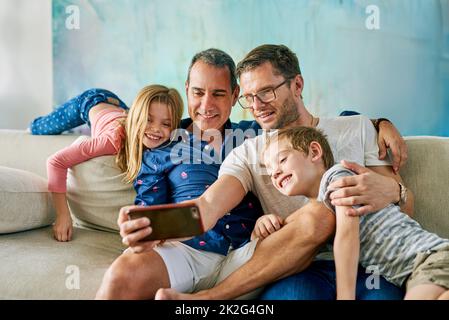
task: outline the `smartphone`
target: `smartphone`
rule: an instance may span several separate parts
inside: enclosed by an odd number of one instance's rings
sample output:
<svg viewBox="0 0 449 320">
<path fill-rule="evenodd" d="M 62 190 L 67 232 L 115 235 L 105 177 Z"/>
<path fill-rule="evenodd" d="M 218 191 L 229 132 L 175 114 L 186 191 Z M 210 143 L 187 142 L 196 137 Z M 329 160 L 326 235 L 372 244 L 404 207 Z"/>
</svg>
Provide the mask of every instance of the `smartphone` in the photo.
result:
<svg viewBox="0 0 449 320">
<path fill-rule="evenodd" d="M 198 207 L 191 204 L 185 204 L 179 203 L 177 204 L 167 204 L 133 208 L 129 210 L 129 215 L 130 219 L 137 219 L 142 217 L 146 217 L 150 219 L 150 225 L 152 229 L 152 233 L 142 240 L 160 240 L 182 238 L 195 236 L 204 233 L 204 229 L 199 209 Z"/>
</svg>

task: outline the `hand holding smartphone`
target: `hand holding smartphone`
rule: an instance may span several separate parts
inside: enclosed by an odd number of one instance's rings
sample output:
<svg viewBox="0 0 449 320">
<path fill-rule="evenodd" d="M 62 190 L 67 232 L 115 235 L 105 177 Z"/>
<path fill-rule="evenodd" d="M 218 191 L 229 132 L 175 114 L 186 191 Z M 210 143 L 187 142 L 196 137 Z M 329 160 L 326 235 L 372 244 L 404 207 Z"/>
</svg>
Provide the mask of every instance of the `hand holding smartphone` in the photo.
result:
<svg viewBox="0 0 449 320">
<path fill-rule="evenodd" d="M 130 219 L 136 219 L 144 217 L 149 218 L 152 230 L 151 234 L 143 239 L 148 241 L 159 240 L 173 239 L 191 237 L 204 233 L 204 229 L 199 209 L 198 207 L 189 203 L 178 203 L 176 204 L 169 204 L 131 208 L 129 211 L 129 215 Z"/>
</svg>

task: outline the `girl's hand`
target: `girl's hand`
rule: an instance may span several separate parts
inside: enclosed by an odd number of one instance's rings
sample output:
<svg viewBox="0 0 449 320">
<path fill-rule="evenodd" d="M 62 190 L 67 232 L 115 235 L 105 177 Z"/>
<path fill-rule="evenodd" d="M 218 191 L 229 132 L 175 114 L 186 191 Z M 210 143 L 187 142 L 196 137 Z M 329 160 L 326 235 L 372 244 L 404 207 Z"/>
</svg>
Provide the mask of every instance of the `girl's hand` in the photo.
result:
<svg viewBox="0 0 449 320">
<path fill-rule="evenodd" d="M 267 237 L 271 234 L 278 230 L 283 226 L 284 222 L 282 218 L 274 214 L 270 214 L 268 215 L 264 215 L 257 220 L 253 231 L 251 236 L 251 240 L 258 238 L 262 240 Z"/>
<path fill-rule="evenodd" d="M 57 241 L 61 241 L 63 242 L 70 241 L 72 238 L 72 234 L 73 230 L 72 221 L 70 215 L 59 215 L 56 219 L 56 221 L 53 227 L 54 236 Z"/>
</svg>

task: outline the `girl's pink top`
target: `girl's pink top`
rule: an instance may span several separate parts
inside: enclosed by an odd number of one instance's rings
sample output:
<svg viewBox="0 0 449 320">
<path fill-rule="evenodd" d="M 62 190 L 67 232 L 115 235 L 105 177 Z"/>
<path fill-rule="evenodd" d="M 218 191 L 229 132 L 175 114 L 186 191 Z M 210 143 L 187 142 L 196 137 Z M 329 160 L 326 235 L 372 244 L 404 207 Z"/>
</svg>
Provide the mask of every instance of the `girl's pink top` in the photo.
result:
<svg viewBox="0 0 449 320">
<path fill-rule="evenodd" d="M 80 143 L 71 145 L 59 151 L 47 159 L 48 189 L 50 192 L 65 193 L 67 189 L 66 184 L 67 174 L 68 168 L 93 158 L 106 155 L 114 155 L 118 153 L 125 138 L 125 130 L 116 120 L 126 117 L 125 111 L 113 111 L 105 109 L 99 112 L 91 122 L 91 138 Z"/>
</svg>

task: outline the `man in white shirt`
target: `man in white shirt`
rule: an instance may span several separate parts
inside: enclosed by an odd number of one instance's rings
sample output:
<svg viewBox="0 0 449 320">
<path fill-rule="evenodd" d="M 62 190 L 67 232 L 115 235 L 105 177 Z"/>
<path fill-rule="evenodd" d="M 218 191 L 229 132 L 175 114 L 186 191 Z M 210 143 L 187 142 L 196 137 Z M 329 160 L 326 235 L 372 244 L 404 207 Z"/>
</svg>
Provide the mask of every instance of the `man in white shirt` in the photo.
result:
<svg viewBox="0 0 449 320">
<path fill-rule="evenodd" d="M 206 229 L 212 228 L 218 219 L 227 213 L 239 203 L 248 191 L 252 190 L 259 198 L 266 213 L 277 213 L 286 218 L 283 227 L 261 241 L 252 241 L 244 246 L 229 253 L 220 270 L 213 289 L 201 291 L 194 298 L 211 299 L 228 299 L 241 296 L 276 280 L 291 276 L 306 269 L 312 263 L 320 248 L 334 232 L 335 224 L 334 217 L 323 205 L 316 203 L 307 203 L 307 199 L 298 197 L 289 198 L 282 195 L 272 186 L 258 155 L 265 136 L 254 139 L 249 139 L 241 146 L 232 151 L 222 165 L 219 179 L 207 189 L 203 196 L 193 202 L 199 206 Z M 330 135 L 334 151 L 338 153 L 341 147 L 342 157 L 371 166 L 372 171 L 352 163 L 350 167 L 361 174 L 340 182 L 341 192 L 336 194 L 338 203 L 364 204 L 355 214 L 375 211 L 391 202 L 399 202 L 400 188 L 396 181 L 401 178 L 394 174 L 388 162 L 377 160 L 376 133 L 370 123 L 363 117 L 349 117 L 345 120 L 315 118 L 306 109 L 302 100 L 303 81 L 296 56 L 286 46 L 262 46 L 255 49 L 239 64 L 242 93 L 239 102 L 250 109 L 255 119 L 263 129 L 274 129 L 297 125 L 318 126 Z M 111 271 L 102 293 L 123 292 L 123 283 L 136 283 L 132 297 L 143 297 L 137 290 L 144 291 L 156 281 L 155 272 L 147 270 L 149 265 L 158 267 L 143 254 L 132 258 L 132 274 L 122 271 L 131 270 L 124 265 Z M 123 241 L 136 251 L 152 250 L 154 243 L 139 241 L 148 234 L 148 225 L 139 220 L 127 221 L 127 208 L 120 212 L 119 223 Z M 174 291 L 161 289 L 155 298 L 192 298 Z M 403 153 L 396 157 L 397 168 L 406 157 L 405 149 L 394 146 L 394 154 Z M 387 122 L 382 122 L 391 137 L 397 135 L 393 126 Z M 308 277 L 309 285 L 315 286 L 316 279 Z M 330 257 L 324 251 L 319 257 L 323 260 Z M 391 293 L 386 299 L 397 297 L 397 293 Z M 306 294 L 304 298 L 324 298 Z M 250 60 L 252 56 L 259 56 L 253 64 Z M 391 142 L 386 140 L 385 145 L 391 146 Z M 162 281 L 160 287 L 167 287 Z M 293 294 L 289 298 L 299 298 Z M 114 295 L 103 294 L 109 298 Z M 327 290 L 334 290 L 331 285 Z"/>
<path fill-rule="evenodd" d="M 277 231 L 259 242 L 251 259 L 235 272 L 230 273 L 235 266 L 230 262 L 231 268 L 223 267 L 216 287 L 210 290 L 203 290 L 192 296 L 178 294 L 174 290 L 160 289 L 155 298 L 206 299 L 228 299 L 238 297 L 272 281 L 287 277 L 279 288 L 273 287 L 263 294 L 263 298 L 274 299 L 278 298 L 331 299 L 335 297 L 333 260 L 326 264 L 330 257 L 329 252 L 321 252 L 316 258 L 311 271 L 304 273 L 306 278 L 299 273 L 299 284 L 296 273 L 305 270 L 315 258 L 319 247 L 329 239 L 334 231 L 334 220 L 323 204 L 313 203 L 306 205 L 308 199 L 301 197 L 287 197 L 278 192 L 272 184 L 263 164 L 261 154 L 266 136 L 262 134 L 254 139 L 250 139 L 232 151 L 222 164 L 219 178 L 198 201 L 207 218 L 213 217 L 211 223 L 236 204 L 248 192 L 252 190 L 260 200 L 265 213 L 275 213 L 285 218 L 285 224 Z M 363 205 L 359 213 L 378 210 L 392 202 L 399 202 L 401 177 L 393 172 L 390 161 L 378 160 L 379 151 L 376 132 L 370 121 L 362 116 L 341 117 L 332 119 L 318 119 L 308 112 L 302 100 L 303 81 L 296 56 L 285 46 L 261 46 L 251 51 L 237 67 L 242 93 L 238 103 L 251 110 L 256 120 L 263 129 L 275 129 L 298 125 L 317 127 L 327 135 L 335 157 L 339 161 L 344 159 L 352 161 L 351 168 L 362 173 L 358 178 L 372 180 L 368 186 L 356 179 L 343 181 L 350 184 L 340 192 L 346 197 L 340 201 Z M 401 298 L 402 291 L 382 279 L 380 290 L 370 292 L 364 287 L 367 274 L 360 271 L 359 299 L 387 299 Z M 410 193 L 407 202 L 403 204 L 403 210 L 412 213 L 412 197 Z M 288 278 L 298 290 L 297 295 L 291 293 Z M 226 260 L 232 261 L 232 252 Z M 330 286 L 322 285 L 327 279 Z M 365 165 L 372 170 L 366 169 L 358 165 Z M 311 291 L 306 287 L 314 287 Z"/>
</svg>

